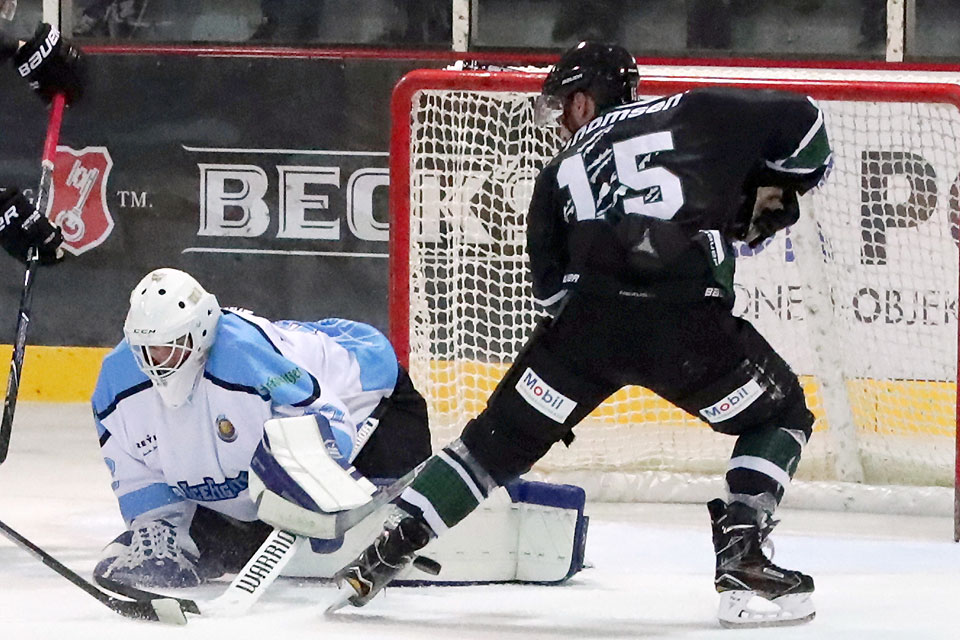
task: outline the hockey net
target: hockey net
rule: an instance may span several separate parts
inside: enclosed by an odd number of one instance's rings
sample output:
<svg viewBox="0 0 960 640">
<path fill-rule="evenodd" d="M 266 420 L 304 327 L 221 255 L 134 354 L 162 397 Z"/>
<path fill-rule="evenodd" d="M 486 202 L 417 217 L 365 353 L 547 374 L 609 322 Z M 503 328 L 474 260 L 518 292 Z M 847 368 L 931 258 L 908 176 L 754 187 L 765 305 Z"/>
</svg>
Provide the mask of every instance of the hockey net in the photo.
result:
<svg viewBox="0 0 960 640">
<path fill-rule="evenodd" d="M 940 514 L 951 512 L 956 477 L 958 236 L 960 210 L 960 86 L 856 81 L 740 81 L 722 83 L 772 87 L 811 94 L 823 107 L 836 162 L 826 186 L 802 199 L 802 222 L 754 250 L 739 246 L 736 312 L 752 321 L 799 374 L 817 423 L 784 504 L 808 507 Z M 446 71 L 415 71 L 401 81 L 394 93 L 391 151 L 391 339 L 429 405 L 435 447 L 450 441 L 477 414 L 531 331 L 539 314 L 531 295 L 525 248 L 525 214 L 536 174 L 562 144 L 555 132 L 533 126 L 532 101 L 544 76 L 533 73 Z M 592 499 L 623 501 L 698 501 L 723 492 L 722 477 L 734 442 L 643 389 L 632 387 L 619 391 L 576 428 L 573 446 L 557 445 L 534 469 L 539 475 L 583 485 Z M 640 93 L 649 96 L 667 95 L 716 81 L 643 79 Z"/>
</svg>

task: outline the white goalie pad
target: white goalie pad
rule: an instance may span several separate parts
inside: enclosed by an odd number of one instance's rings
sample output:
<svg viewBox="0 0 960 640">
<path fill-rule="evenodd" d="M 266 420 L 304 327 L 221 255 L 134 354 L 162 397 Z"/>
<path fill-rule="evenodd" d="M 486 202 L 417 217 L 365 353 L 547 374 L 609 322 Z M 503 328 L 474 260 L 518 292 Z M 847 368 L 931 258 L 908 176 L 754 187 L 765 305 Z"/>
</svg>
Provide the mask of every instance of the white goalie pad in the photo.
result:
<svg viewBox="0 0 960 640">
<path fill-rule="evenodd" d="M 420 554 L 440 563 L 442 568 L 437 577 L 421 572 L 412 567 L 398 577 L 394 584 L 521 582 L 548 583 L 562 582 L 582 568 L 588 520 L 583 514 L 584 495 L 582 489 L 570 486 L 520 482 L 509 491 L 500 487 L 465 520 L 425 547 Z M 283 575 L 302 577 L 328 578 L 355 558 L 380 532 L 387 516 L 394 507 L 387 505 L 347 532 L 342 541 L 318 541 L 303 547 L 286 568 Z M 324 553 L 313 551 L 324 547 L 330 550 Z"/>
<path fill-rule="evenodd" d="M 264 422 L 264 429 L 269 447 L 258 450 L 251 465 L 249 490 L 251 497 L 258 505 L 258 518 L 276 527 L 305 535 L 311 535 L 311 516 L 318 511 L 329 513 L 355 508 L 369 502 L 376 487 L 346 463 L 335 449 L 331 451 L 324 439 L 315 417 L 309 415 L 292 418 L 279 418 Z"/>
</svg>

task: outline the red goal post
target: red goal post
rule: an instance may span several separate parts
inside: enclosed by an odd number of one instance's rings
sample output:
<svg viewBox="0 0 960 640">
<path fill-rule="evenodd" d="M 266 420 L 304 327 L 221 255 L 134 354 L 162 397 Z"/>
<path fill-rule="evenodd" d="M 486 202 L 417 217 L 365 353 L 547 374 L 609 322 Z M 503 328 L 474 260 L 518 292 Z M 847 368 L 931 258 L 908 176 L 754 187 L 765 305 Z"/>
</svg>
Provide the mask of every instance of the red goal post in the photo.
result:
<svg viewBox="0 0 960 640">
<path fill-rule="evenodd" d="M 824 189 L 803 198 L 801 223 L 753 252 L 741 246 L 738 264 L 738 312 L 746 315 L 791 363 L 800 376 L 818 423 L 785 504 L 826 508 L 936 514 L 953 511 L 960 524 L 958 459 L 957 344 L 958 243 L 960 231 L 960 87 L 953 84 L 871 80 L 642 78 L 639 93 L 650 98 L 710 85 L 781 89 L 810 95 L 823 107 L 837 162 Z M 561 144 L 553 133 L 531 127 L 530 107 L 544 77 L 541 73 L 419 70 L 406 75 L 396 86 L 392 101 L 390 204 L 390 336 L 398 355 L 429 402 L 436 445 L 449 441 L 480 409 L 527 334 L 537 313 L 529 297 L 523 242 L 523 217 L 533 175 Z M 701 500 L 722 490 L 721 477 L 732 443 L 641 389 L 626 388 L 577 428 L 577 441 L 567 452 L 558 446 L 534 469 L 544 476 L 581 483 L 595 500 Z"/>
</svg>

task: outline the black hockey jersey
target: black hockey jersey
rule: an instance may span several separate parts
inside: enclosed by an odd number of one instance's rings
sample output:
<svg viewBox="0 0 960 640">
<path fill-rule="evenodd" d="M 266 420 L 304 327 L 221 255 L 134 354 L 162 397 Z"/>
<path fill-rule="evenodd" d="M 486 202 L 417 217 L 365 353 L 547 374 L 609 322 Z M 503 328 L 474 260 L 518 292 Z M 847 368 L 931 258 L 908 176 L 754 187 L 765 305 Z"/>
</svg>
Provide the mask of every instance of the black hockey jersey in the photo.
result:
<svg viewBox="0 0 960 640">
<path fill-rule="evenodd" d="M 545 166 L 538 177 L 529 209 L 527 242 L 535 298 L 546 306 L 557 302 L 567 289 L 582 288 L 615 295 L 693 298 L 711 294 L 716 285 L 710 250 L 722 254 L 742 217 L 746 202 L 752 203 L 757 186 L 784 186 L 803 193 L 821 180 L 832 157 L 821 111 L 813 100 L 803 95 L 778 91 L 704 88 L 650 101 L 631 103 L 606 112 L 578 130 L 566 148 Z"/>
</svg>

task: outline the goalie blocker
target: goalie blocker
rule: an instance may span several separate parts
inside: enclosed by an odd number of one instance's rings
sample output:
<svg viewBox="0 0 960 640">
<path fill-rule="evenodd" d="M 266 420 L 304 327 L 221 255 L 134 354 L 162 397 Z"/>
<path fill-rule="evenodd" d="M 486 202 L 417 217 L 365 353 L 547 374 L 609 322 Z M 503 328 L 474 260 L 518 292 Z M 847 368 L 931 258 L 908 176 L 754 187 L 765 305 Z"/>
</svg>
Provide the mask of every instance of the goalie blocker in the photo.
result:
<svg viewBox="0 0 960 640">
<path fill-rule="evenodd" d="M 470 526 L 460 527 L 422 549 L 422 555 L 442 565 L 438 576 L 416 571 L 416 564 L 399 576 L 400 583 L 473 583 L 510 582 L 561 583 L 582 569 L 588 521 L 584 514 L 585 492 L 579 487 L 519 480 L 494 492 L 486 503 L 469 517 Z M 317 522 L 316 514 L 345 511 L 369 503 L 376 486 L 356 472 L 341 455 L 325 432 L 329 427 L 322 415 L 269 420 L 265 424 L 265 439 L 251 462 L 250 491 L 259 508 L 258 517 L 274 527 L 312 538 L 310 546 L 304 545 L 282 573 L 289 576 L 330 578 L 361 551 L 395 510 L 390 504 L 378 509 L 339 538 L 315 537 L 328 534 Z"/>
</svg>

